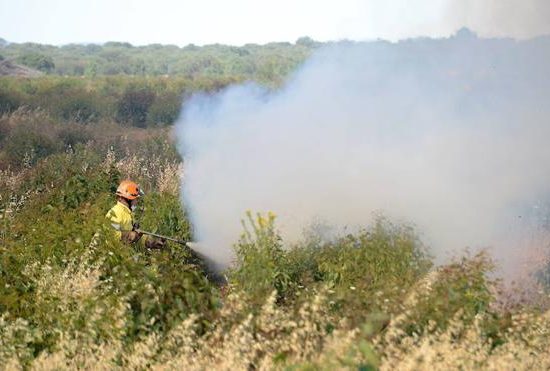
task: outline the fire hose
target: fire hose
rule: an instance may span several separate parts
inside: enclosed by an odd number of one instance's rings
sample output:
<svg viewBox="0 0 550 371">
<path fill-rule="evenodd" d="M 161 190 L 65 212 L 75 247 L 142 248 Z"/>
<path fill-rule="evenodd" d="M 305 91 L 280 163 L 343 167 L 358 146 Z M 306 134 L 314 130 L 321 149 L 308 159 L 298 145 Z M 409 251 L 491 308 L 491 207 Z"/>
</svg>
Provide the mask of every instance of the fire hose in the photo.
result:
<svg viewBox="0 0 550 371">
<path fill-rule="evenodd" d="M 216 269 L 214 269 L 214 264 L 212 260 L 203 254 L 197 251 L 197 247 L 196 243 L 192 242 L 188 242 L 174 238 L 143 230 L 136 226 L 135 225 L 134 231 L 141 234 L 150 236 L 162 239 L 176 243 L 185 246 L 190 249 L 191 253 L 197 258 L 204 262 L 203 268 L 204 268 L 208 276 L 210 276 L 213 281 L 219 284 L 225 284 L 227 281 L 225 276 L 220 272 Z"/>
</svg>

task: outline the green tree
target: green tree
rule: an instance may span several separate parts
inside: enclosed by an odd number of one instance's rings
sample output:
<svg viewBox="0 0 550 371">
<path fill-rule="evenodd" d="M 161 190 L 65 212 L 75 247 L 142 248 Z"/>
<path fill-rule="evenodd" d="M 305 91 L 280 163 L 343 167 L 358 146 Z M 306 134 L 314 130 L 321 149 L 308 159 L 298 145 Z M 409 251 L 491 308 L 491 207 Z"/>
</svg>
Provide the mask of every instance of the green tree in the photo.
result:
<svg viewBox="0 0 550 371">
<path fill-rule="evenodd" d="M 296 45 L 299 45 L 307 47 L 313 47 L 317 46 L 318 43 L 308 36 L 304 36 L 299 38 L 296 40 Z"/>
<path fill-rule="evenodd" d="M 89 63 L 84 72 L 85 76 L 89 77 L 94 78 L 97 76 L 98 72 L 98 66 L 96 62 L 93 62 Z"/>
<path fill-rule="evenodd" d="M 32 68 L 34 68 L 47 73 L 51 72 L 55 67 L 52 57 L 37 53 L 28 53 L 21 56 L 17 58 L 17 62 Z"/>
</svg>

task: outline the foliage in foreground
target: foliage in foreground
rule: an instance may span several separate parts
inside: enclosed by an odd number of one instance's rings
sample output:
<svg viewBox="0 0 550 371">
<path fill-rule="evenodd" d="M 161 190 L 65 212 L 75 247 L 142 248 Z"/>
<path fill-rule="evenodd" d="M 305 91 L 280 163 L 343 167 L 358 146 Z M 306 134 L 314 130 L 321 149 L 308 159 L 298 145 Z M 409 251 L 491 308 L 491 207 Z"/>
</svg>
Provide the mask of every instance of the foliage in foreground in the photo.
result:
<svg viewBox="0 0 550 371">
<path fill-rule="evenodd" d="M 434 269 L 429 255 L 411 226 L 395 224 L 381 216 L 362 231 L 327 241 L 315 236 L 293 246 L 286 246 L 276 229 L 275 216 L 248 213 L 242 238 L 235 246 L 237 264 L 228 272 L 229 282 L 222 290 L 212 284 L 187 251 L 171 245 L 164 251 L 147 251 L 142 247 L 128 248 L 113 239 L 109 227 L 104 225 L 104 214 L 113 201 L 111 191 L 120 179 L 128 176 L 140 181 L 148 192 L 139 212 L 143 228 L 189 239 L 193 233 L 178 200 L 179 162 L 170 157 L 110 152 L 98 154 L 93 146 L 78 145 L 69 153 L 53 154 L 18 173 L 3 172 L 0 181 L 0 364 L 5 369 L 120 369 L 350 369 L 487 368 L 544 369 L 550 367 L 547 355 L 550 350 L 550 312 L 529 307 L 511 311 L 496 307 L 495 288 L 498 284 L 491 279 L 492 262 L 483 254 L 469 255 Z"/>
</svg>

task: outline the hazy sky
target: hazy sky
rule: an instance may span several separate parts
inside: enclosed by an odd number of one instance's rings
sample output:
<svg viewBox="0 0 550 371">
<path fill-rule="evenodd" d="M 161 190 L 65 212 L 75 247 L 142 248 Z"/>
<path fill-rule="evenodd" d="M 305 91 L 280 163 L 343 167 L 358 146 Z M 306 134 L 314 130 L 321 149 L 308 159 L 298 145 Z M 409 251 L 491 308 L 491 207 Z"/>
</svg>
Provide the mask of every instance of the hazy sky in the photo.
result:
<svg viewBox="0 0 550 371">
<path fill-rule="evenodd" d="M 221 43 L 237 45 L 275 41 L 295 41 L 298 37 L 306 35 L 321 41 L 347 38 L 357 40 L 381 38 L 393 40 L 415 36 L 447 36 L 462 26 L 468 26 L 484 36 L 507 36 L 523 38 L 550 33 L 550 0 L 340 0 L 336 1 L 310 0 L 154 0 L 0 0 L 0 37 L 13 42 L 29 41 L 54 44 L 81 42 L 127 41 L 137 45 L 153 43 L 184 45 L 191 43 L 198 44 Z"/>
</svg>

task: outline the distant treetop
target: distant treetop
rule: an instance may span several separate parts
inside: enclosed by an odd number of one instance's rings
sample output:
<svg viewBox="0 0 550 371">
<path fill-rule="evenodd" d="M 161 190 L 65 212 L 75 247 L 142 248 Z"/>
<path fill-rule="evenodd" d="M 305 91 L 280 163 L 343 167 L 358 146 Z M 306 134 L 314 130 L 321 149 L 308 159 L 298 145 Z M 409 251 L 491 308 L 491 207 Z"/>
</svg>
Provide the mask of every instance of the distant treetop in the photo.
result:
<svg viewBox="0 0 550 371">
<path fill-rule="evenodd" d="M 308 47 L 312 47 L 318 45 L 319 43 L 312 39 L 312 38 L 308 36 L 304 36 L 302 37 L 301 37 L 296 40 L 296 44 Z"/>
<path fill-rule="evenodd" d="M 467 39 L 475 39 L 478 37 L 477 34 L 468 28 L 467 27 L 463 27 L 457 31 L 454 38 L 466 40 Z"/>
</svg>

